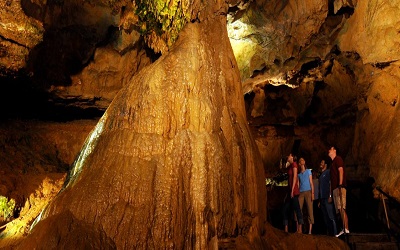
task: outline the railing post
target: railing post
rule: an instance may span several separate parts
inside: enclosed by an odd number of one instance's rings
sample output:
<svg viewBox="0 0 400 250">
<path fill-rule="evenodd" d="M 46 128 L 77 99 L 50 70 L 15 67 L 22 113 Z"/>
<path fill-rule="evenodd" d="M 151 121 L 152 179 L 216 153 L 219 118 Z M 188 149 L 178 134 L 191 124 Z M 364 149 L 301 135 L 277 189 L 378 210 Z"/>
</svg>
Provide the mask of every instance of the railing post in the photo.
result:
<svg viewBox="0 0 400 250">
<path fill-rule="evenodd" d="M 385 199 L 382 193 L 380 195 L 382 200 L 385 213 L 387 224 L 388 229 L 390 230 L 390 226 L 389 221 L 388 214 L 387 212 Z"/>
</svg>

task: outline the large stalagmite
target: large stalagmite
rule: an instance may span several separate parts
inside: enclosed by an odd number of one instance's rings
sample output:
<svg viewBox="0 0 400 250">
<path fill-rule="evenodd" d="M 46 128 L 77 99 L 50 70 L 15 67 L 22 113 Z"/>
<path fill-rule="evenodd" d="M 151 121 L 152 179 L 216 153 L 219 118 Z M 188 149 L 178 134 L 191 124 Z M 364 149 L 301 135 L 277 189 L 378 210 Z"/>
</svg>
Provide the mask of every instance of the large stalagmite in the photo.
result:
<svg viewBox="0 0 400 250">
<path fill-rule="evenodd" d="M 228 40 L 224 7 L 211 10 L 213 14 L 205 16 L 197 22 L 187 24 L 173 48 L 153 64 L 143 70 L 131 80 L 130 84 L 120 91 L 87 140 L 71 172 L 65 188 L 42 214 L 42 218 L 19 248 L 40 248 L 79 247 L 131 249 L 207 249 L 230 244 L 243 244 L 257 248 L 262 248 L 261 234 L 266 214 L 266 201 L 263 169 L 254 141 L 251 137 L 246 120 L 238 68 Z"/>
</svg>

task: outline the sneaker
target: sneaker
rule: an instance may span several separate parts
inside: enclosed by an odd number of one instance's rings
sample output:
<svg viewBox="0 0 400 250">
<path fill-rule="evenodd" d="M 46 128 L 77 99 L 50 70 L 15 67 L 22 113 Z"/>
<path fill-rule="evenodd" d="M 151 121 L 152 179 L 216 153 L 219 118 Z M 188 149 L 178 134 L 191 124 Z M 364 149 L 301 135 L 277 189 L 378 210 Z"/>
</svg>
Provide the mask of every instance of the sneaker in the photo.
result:
<svg viewBox="0 0 400 250">
<path fill-rule="evenodd" d="M 342 235 L 343 233 L 344 235 L 344 231 L 343 230 L 341 231 L 336 235 L 334 236 L 337 237 L 338 237 Z M 348 230 L 347 229 L 347 231 L 348 231 Z"/>
<path fill-rule="evenodd" d="M 345 233 L 348 234 L 351 232 L 347 229 L 345 229 Z"/>
</svg>

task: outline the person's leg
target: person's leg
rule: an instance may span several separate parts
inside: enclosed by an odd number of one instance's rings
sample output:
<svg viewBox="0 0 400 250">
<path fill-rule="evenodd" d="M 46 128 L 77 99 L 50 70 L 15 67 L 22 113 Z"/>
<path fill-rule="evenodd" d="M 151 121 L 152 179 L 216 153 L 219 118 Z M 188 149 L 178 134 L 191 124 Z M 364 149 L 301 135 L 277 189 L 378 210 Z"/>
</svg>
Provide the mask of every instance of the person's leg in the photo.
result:
<svg viewBox="0 0 400 250">
<path fill-rule="evenodd" d="M 301 215 L 302 213 L 303 223 L 304 221 L 303 208 L 304 204 L 305 196 L 304 192 L 300 192 L 300 194 L 298 196 L 298 200 L 300 211 Z M 297 228 L 302 227 L 302 222 L 299 226 L 299 222 L 297 219 Z M 294 208 L 296 217 L 295 215 L 296 219 L 297 217 L 297 211 L 295 207 Z M 299 232 L 299 229 L 298 230 Z"/>
<path fill-rule="evenodd" d="M 286 197 L 285 202 L 283 206 L 282 212 L 283 222 L 285 232 L 288 232 L 288 220 L 290 208 L 290 197 Z"/>
<path fill-rule="evenodd" d="M 300 192 L 299 197 L 298 195 L 298 200 L 300 208 L 301 212 L 302 211 L 304 203 L 305 197 L 305 192 Z"/>
<path fill-rule="evenodd" d="M 324 201 L 326 209 L 326 211 L 329 223 L 328 228 L 332 229 L 331 230 L 332 235 L 336 236 L 335 235 L 339 232 L 337 232 L 337 228 L 335 216 L 334 206 L 333 204 L 328 202 L 328 199 L 323 199 L 326 201 Z"/>
<path fill-rule="evenodd" d="M 327 210 L 326 203 L 326 199 L 320 199 L 320 207 L 322 214 L 324 222 L 327 232 L 328 235 L 332 235 L 332 228 L 330 227 L 330 223 Z"/>
<path fill-rule="evenodd" d="M 347 190 L 344 188 L 342 188 L 341 191 L 343 212 L 342 211 L 343 215 L 342 217 L 343 221 L 345 230 L 347 230 L 346 234 L 347 233 L 349 232 L 348 222 L 348 219 L 346 209 L 346 204 Z"/>
<path fill-rule="evenodd" d="M 344 227 L 346 231 L 347 229 L 346 233 L 350 232 L 349 231 L 348 226 L 348 221 L 347 214 L 345 210 L 346 209 L 341 209 L 340 211 L 342 222 L 343 220 Z"/>
<path fill-rule="evenodd" d="M 313 206 L 312 199 L 312 195 L 311 190 L 306 192 L 305 193 L 305 200 L 307 208 L 308 214 L 309 229 L 308 233 L 311 234 L 312 232 L 312 227 L 314 223 Z"/>
<path fill-rule="evenodd" d="M 292 200 L 293 202 L 293 206 L 297 216 L 298 224 L 297 231 L 298 233 L 302 233 L 303 218 L 302 213 L 300 209 L 299 198 L 299 196 L 294 196 Z"/>
<path fill-rule="evenodd" d="M 335 207 L 338 212 L 339 212 L 343 227 L 343 229 L 335 236 L 337 237 L 343 234 L 344 233 L 349 233 L 348 224 L 348 219 L 346 211 L 346 189 L 342 188 L 343 189 L 336 188 L 338 189 L 333 190 L 333 192 L 335 203 Z"/>
<path fill-rule="evenodd" d="M 338 205 L 337 207 L 340 213 L 340 216 L 343 224 L 343 228 L 342 231 L 346 231 L 347 234 L 349 232 L 348 227 L 348 219 L 346 211 L 346 190 L 345 188 L 339 189 L 341 190 L 336 189 L 337 191 L 336 195 L 338 200 Z"/>
<path fill-rule="evenodd" d="M 341 206 L 339 193 L 339 189 L 337 188 L 333 190 L 333 196 L 334 206 L 334 210 L 336 213 L 338 221 L 342 219 L 341 212 L 340 214 Z M 338 228 L 338 233 L 341 234 L 344 232 L 339 232 L 344 230 L 344 228 L 341 230 L 340 231 Z M 343 221 L 342 224 L 343 226 Z M 341 224 L 336 224 L 339 225 Z"/>
</svg>

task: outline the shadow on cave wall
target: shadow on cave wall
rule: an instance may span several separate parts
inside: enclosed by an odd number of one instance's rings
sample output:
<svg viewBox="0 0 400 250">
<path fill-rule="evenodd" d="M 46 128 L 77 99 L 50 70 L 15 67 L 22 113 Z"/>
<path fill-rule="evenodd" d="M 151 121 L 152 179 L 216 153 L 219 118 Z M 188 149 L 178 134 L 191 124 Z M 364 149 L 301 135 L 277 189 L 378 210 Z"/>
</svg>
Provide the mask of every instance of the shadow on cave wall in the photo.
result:
<svg viewBox="0 0 400 250">
<path fill-rule="evenodd" d="M 33 84 L 32 79 L 26 76 L 16 76 L 14 77 L 4 77 L 0 79 L 2 83 L 0 87 L 0 121 L 4 121 L 12 119 L 22 119 L 20 120 L 32 119 L 54 121 L 58 121 L 62 122 L 81 119 L 97 119 L 102 116 L 105 110 L 93 108 L 82 108 L 73 105 L 73 100 L 67 100 L 63 103 L 58 103 L 50 102 L 51 96 L 49 93 Z"/>
<path fill-rule="evenodd" d="M 71 85 L 71 76 L 80 72 L 92 61 L 97 48 L 106 46 L 110 46 L 120 40 L 119 17 L 126 7 L 124 1 L 112 4 L 114 9 L 102 3 L 92 4 L 79 0 L 66 1 L 62 0 L 49 1 L 42 5 L 28 0 L 21 0 L 21 5 L 26 15 L 30 16 L 43 23 L 45 30 L 43 41 L 31 50 L 25 68 L 13 74 L 0 78 L 0 110 L 2 114 L 0 120 L 11 119 L 34 119 L 60 121 L 67 121 L 77 119 L 99 118 L 105 112 L 104 107 L 96 108 L 96 103 L 102 97 L 95 97 L 91 99 L 83 99 L 78 96 L 63 99 L 51 94 L 53 88 Z M 160 56 L 147 47 L 141 38 L 134 49 L 144 50 L 147 56 L 154 61 Z M 139 29 L 133 25 L 130 29 Z"/>
</svg>

